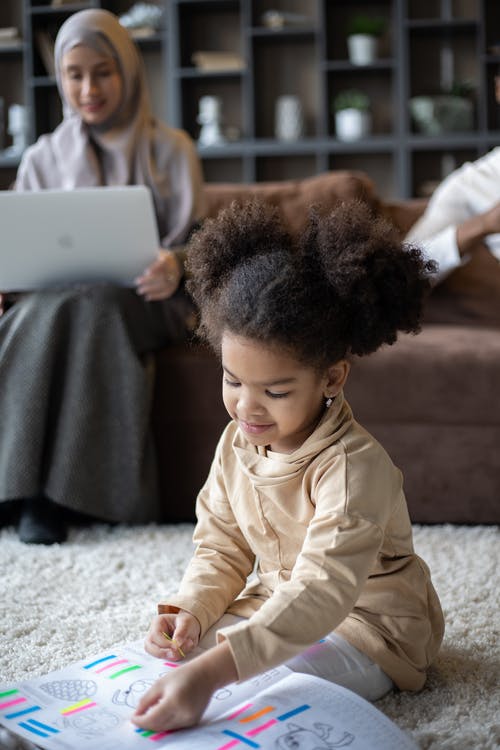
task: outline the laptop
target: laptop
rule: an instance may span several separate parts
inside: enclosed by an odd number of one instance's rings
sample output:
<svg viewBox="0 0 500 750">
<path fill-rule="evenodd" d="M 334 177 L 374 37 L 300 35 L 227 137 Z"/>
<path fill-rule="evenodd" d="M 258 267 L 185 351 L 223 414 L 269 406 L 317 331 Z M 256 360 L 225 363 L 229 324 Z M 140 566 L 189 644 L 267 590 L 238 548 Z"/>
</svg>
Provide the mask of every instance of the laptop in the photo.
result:
<svg viewBox="0 0 500 750">
<path fill-rule="evenodd" d="M 135 286 L 134 281 L 156 257 L 160 245 L 151 192 L 146 186 L 82 188 L 70 190 L 45 190 L 33 192 L 0 191 L 0 292 L 12 292 L 83 283 L 107 282 L 126 287 Z"/>
</svg>

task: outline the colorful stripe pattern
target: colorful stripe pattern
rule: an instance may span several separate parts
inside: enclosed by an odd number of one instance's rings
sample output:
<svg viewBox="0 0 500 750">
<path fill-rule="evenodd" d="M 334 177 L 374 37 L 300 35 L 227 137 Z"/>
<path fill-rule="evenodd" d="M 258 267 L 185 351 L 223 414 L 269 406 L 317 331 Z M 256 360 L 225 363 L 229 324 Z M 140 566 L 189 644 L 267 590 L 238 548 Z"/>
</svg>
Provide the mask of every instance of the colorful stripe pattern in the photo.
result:
<svg viewBox="0 0 500 750">
<path fill-rule="evenodd" d="M 174 730 L 159 732 L 139 728 L 135 730 L 135 733 L 144 738 L 148 739 L 152 741 L 157 741 L 172 733 Z"/>
<path fill-rule="evenodd" d="M 29 719 L 25 722 L 19 722 L 19 726 L 35 735 L 40 737 L 47 738 L 60 733 L 60 730 L 47 724 L 37 721 L 33 719 Z"/>
<path fill-rule="evenodd" d="M 64 716 L 68 716 L 96 706 L 97 703 L 87 698 L 80 701 L 65 708 L 60 710 L 60 713 Z"/>
<path fill-rule="evenodd" d="M 29 705 L 27 698 L 21 695 L 18 689 L 11 689 L 0 693 L 0 712 L 6 712 L 3 718 L 13 720 L 25 717 L 42 709 L 37 705 Z M 29 719 L 25 722 L 18 722 L 19 726 L 29 730 L 35 734 L 39 734 L 41 730 L 38 722 L 33 719 Z M 40 736 L 50 736 L 45 733 Z M 59 730 L 52 729 L 54 732 Z"/>
<path fill-rule="evenodd" d="M 111 654 L 83 666 L 84 669 L 91 671 L 97 674 L 106 673 L 109 669 L 109 674 L 104 675 L 110 679 L 114 679 L 119 677 L 124 674 L 140 669 L 143 665 L 131 664 L 127 658 L 118 658 L 116 654 Z M 117 667 L 119 671 L 114 671 Z"/>
<path fill-rule="evenodd" d="M 311 708 L 308 704 L 304 704 L 279 715 L 275 717 L 269 717 L 270 713 L 276 710 L 274 706 L 266 706 L 248 714 L 253 704 L 248 703 L 226 717 L 226 721 L 236 720 L 239 725 L 246 725 L 266 717 L 266 721 L 246 731 L 243 726 L 241 732 L 230 729 L 222 730 L 222 734 L 231 739 L 216 749 L 219 750 L 230 750 L 239 746 L 239 750 L 250 748 L 256 749 L 262 747 L 254 738 L 271 727 Z M 176 730 L 160 732 L 138 728 L 134 732 L 139 736 L 152 741 L 159 741 Z"/>
<path fill-rule="evenodd" d="M 310 708 L 309 704 L 304 704 L 297 707 L 275 717 L 269 717 L 270 713 L 276 710 L 274 706 L 266 706 L 255 711 L 247 715 L 240 716 L 253 707 L 252 704 L 247 704 L 226 718 L 229 720 L 236 719 L 239 715 L 238 724 L 245 725 L 266 717 L 265 721 L 252 728 L 247 731 L 239 732 L 230 729 L 222 730 L 222 734 L 231 738 L 230 741 L 218 747 L 217 750 L 231 750 L 239 745 L 241 750 L 245 748 L 261 748 L 261 745 L 253 739 L 258 735 L 279 723 L 294 717 Z"/>
</svg>

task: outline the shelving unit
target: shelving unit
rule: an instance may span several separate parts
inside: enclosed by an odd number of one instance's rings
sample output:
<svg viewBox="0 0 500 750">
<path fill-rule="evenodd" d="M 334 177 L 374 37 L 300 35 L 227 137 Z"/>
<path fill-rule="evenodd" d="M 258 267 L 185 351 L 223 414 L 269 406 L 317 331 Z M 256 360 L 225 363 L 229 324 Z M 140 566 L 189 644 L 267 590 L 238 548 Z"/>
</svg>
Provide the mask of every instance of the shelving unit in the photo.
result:
<svg viewBox="0 0 500 750">
<path fill-rule="evenodd" d="M 7 155 L 6 151 L 12 142 L 7 131 L 7 115 L 9 107 L 13 104 L 23 102 L 23 63 L 25 48 L 22 38 L 22 10 L 17 3 L 5 3 L 0 4 L 0 28 L 14 28 L 19 30 L 21 40 L 7 41 L 0 43 L 0 97 L 1 101 L 0 112 L 1 117 L 0 126 L 0 187 L 7 186 L 13 181 L 19 161 L 17 156 Z"/>
<path fill-rule="evenodd" d="M 356 168 L 368 171 L 385 197 L 411 197 L 421 193 L 466 159 L 473 159 L 500 143 L 499 109 L 492 92 L 495 69 L 500 65 L 500 54 L 488 51 L 500 38 L 500 6 L 496 0 L 327 0 L 285 2 L 240 0 L 171 0 L 168 5 L 169 48 L 168 52 L 169 114 L 172 124 L 187 129 L 195 139 L 198 135 L 197 106 L 200 97 L 207 94 L 221 97 L 225 123 L 240 130 L 238 141 L 200 149 L 207 179 L 237 181 L 271 180 L 306 176 L 329 169 Z M 409 113 L 409 99 L 420 94 L 437 94 L 450 78 L 474 81 L 474 131 L 430 136 L 417 132 Z M 336 93 L 346 88 L 359 88 L 371 97 L 373 129 L 370 136 L 354 143 L 337 140 L 331 103 Z M 357 67 L 348 60 L 346 33 L 349 19 L 359 12 L 385 19 L 387 30 L 380 42 L 378 58 L 374 63 Z M 305 113 L 306 126 L 304 137 L 292 142 L 281 142 L 274 137 L 274 106 L 280 94 L 298 95 Z M 190 61 L 198 49 L 240 51 L 247 65 L 237 73 L 200 71 Z M 305 24 L 276 30 L 263 27 L 261 14 L 276 7 L 306 16 Z M 190 33 L 193 28 L 207 29 L 207 34 Z M 206 21 L 212 16 L 214 20 L 212 34 Z"/>
<path fill-rule="evenodd" d="M 373 178 L 382 196 L 404 198 L 422 194 L 464 160 L 474 159 L 500 143 L 500 110 L 493 96 L 493 80 L 500 67 L 500 4 L 493 0 L 164 0 L 166 28 L 154 38 L 140 42 L 148 71 L 155 113 L 198 138 L 200 126 L 197 120 L 200 97 L 207 95 L 220 97 L 227 142 L 199 148 L 207 181 L 255 181 L 304 177 L 330 169 L 363 169 Z M 0 94 L 7 108 L 14 101 L 26 102 L 31 112 L 31 140 L 54 128 L 62 116 L 54 78 L 45 71 L 35 40 L 37 31 L 43 30 L 53 36 L 67 15 L 84 7 L 105 7 L 119 15 L 129 9 L 135 0 L 93 0 L 53 8 L 48 0 L 24 0 L 24 10 L 19 9 L 19 0 L 1 0 L 0 26 L 17 25 L 23 29 L 23 43 L 10 50 L 0 48 Z M 429 136 L 417 131 L 408 107 L 413 96 L 437 94 L 456 80 L 473 80 L 474 121 L 472 130 Z M 373 128 L 370 136 L 354 142 L 340 141 L 336 136 L 331 102 L 339 90 L 359 88 L 370 97 Z M 353 65 L 348 58 L 346 34 L 349 18 L 358 13 L 381 17 L 387 22 L 376 61 L 368 65 Z M 275 105 L 279 95 L 296 95 L 303 106 L 305 126 L 303 137 L 291 142 L 275 138 Z M 192 55 L 198 51 L 230 52 L 240 56 L 242 66 L 231 70 L 207 70 L 196 67 Z M 263 14 L 273 9 L 305 16 L 305 22 L 271 30 L 263 24 Z M 14 178 L 16 163 L 0 157 L 0 187 L 4 187 Z"/>
</svg>

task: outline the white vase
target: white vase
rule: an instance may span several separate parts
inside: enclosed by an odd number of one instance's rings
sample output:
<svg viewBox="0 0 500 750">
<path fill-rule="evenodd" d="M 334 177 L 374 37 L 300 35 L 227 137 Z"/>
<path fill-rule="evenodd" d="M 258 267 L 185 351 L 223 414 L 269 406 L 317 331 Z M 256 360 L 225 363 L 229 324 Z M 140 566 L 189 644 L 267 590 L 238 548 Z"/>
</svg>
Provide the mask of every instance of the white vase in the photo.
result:
<svg viewBox="0 0 500 750">
<path fill-rule="evenodd" d="M 353 34 L 347 37 L 347 41 L 348 53 L 350 62 L 356 65 L 365 65 L 373 63 L 377 57 L 377 43 L 378 41 L 376 36 L 365 34 Z"/>
<path fill-rule="evenodd" d="M 302 106 L 300 100 L 295 96 L 285 95 L 280 97 L 276 100 L 275 115 L 275 137 L 280 140 L 293 141 L 302 138 L 304 134 L 304 119 Z"/>
<path fill-rule="evenodd" d="M 354 108 L 349 108 L 338 111 L 335 115 L 335 126 L 337 138 L 342 141 L 355 141 L 367 136 L 371 130 L 371 116 L 368 112 L 359 110 Z"/>
</svg>

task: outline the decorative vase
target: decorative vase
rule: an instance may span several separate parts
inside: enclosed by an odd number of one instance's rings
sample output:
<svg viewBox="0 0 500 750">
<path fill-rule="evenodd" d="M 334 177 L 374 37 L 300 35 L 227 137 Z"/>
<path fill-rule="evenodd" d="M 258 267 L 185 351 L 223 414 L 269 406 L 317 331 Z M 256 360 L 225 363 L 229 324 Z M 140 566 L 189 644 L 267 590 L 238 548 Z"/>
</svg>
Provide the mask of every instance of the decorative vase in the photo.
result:
<svg viewBox="0 0 500 750">
<path fill-rule="evenodd" d="M 368 112 L 353 108 L 346 108 L 335 113 L 335 128 L 337 138 L 342 141 L 355 141 L 367 136 L 371 130 L 371 114 Z"/>
<path fill-rule="evenodd" d="M 347 37 L 347 44 L 349 61 L 356 65 L 365 65 L 373 63 L 376 59 L 377 53 L 378 40 L 376 36 L 365 34 L 352 34 Z"/>
<path fill-rule="evenodd" d="M 275 113 L 275 137 L 280 140 L 293 141 L 302 138 L 304 134 L 304 124 L 303 109 L 300 101 L 297 96 L 285 95 L 280 97 L 276 100 Z"/>
</svg>

